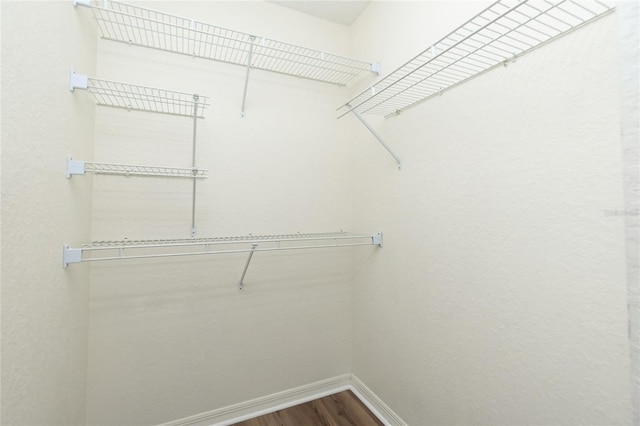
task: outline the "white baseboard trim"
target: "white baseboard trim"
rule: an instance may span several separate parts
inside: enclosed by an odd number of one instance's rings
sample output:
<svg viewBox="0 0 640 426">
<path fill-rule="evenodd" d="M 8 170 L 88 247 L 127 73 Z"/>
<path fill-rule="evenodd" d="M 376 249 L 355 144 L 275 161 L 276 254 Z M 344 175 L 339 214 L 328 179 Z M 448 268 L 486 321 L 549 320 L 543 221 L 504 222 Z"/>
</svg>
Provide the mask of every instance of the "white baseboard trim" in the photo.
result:
<svg viewBox="0 0 640 426">
<path fill-rule="evenodd" d="M 389 407 L 358 379 L 350 373 L 279 392 L 263 397 L 240 403 L 166 423 L 159 426 L 227 426 L 256 417 L 304 403 L 336 393 L 350 389 L 386 426 L 408 426 Z"/>
<path fill-rule="evenodd" d="M 351 390 L 369 409 L 377 417 L 387 426 L 409 426 L 405 422 L 372 391 L 361 381 L 353 374 L 351 376 Z"/>
</svg>

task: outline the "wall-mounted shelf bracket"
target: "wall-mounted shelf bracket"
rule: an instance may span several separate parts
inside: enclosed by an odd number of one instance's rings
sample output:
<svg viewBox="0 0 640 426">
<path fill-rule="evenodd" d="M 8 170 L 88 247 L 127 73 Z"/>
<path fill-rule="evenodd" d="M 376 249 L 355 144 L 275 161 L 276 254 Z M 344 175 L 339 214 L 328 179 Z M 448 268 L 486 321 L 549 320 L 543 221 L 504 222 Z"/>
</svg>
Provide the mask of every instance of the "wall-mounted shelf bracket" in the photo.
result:
<svg viewBox="0 0 640 426">
<path fill-rule="evenodd" d="M 89 80 L 88 76 L 75 73 L 73 69 L 70 70 L 69 87 L 70 91 L 74 91 L 75 88 L 86 90 L 88 89 L 88 80 Z"/>
<path fill-rule="evenodd" d="M 74 7 L 80 6 L 87 7 L 91 7 L 91 0 L 72 0 L 72 3 Z"/>
<path fill-rule="evenodd" d="M 82 249 L 78 248 L 71 248 L 67 245 L 63 245 L 63 267 L 65 268 L 71 263 L 78 263 L 82 262 Z"/>
<path fill-rule="evenodd" d="M 381 136 L 369 125 L 359 112 L 355 110 L 350 110 L 358 119 L 372 134 L 394 159 L 396 161 L 398 170 L 401 170 L 401 162 L 399 158 L 391 149 L 385 142 Z"/>
<path fill-rule="evenodd" d="M 381 71 L 381 63 L 379 62 L 375 62 L 371 64 L 371 71 L 377 74 L 378 75 L 380 75 Z"/>
<path fill-rule="evenodd" d="M 383 234 L 381 233 L 377 233 L 379 234 L 374 234 L 372 237 L 372 241 L 373 245 L 376 245 L 381 248 L 383 247 Z"/>
<path fill-rule="evenodd" d="M 85 161 L 74 160 L 70 157 L 68 157 L 67 162 L 66 177 L 70 179 L 72 175 L 85 175 Z"/>
<path fill-rule="evenodd" d="M 258 245 L 259 244 L 252 244 L 252 248 L 247 259 L 244 269 L 239 282 L 239 290 L 243 290 L 244 280 L 246 274 L 251 261 L 253 255 Z"/>
</svg>

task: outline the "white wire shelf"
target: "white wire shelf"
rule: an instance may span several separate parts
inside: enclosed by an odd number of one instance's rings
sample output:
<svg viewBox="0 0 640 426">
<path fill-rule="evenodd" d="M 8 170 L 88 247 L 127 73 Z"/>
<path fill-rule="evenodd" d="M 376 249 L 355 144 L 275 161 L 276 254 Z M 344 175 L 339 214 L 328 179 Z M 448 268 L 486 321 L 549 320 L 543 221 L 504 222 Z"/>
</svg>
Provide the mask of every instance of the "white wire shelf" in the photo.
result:
<svg viewBox="0 0 640 426">
<path fill-rule="evenodd" d="M 204 118 L 204 111 L 208 106 L 208 97 L 199 95 L 154 88 L 94 78 L 79 74 L 71 70 L 70 75 L 70 90 L 79 89 L 86 90 L 94 96 L 98 105 L 134 110 L 192 117 Z"/>
<path fill-rule="evenodd" d="M 470 20 L 428 48 L 382 79 L 341 106 L 339 118 L 351 112 L 368 113 L 389 117 L 397 114 L 497 66 L 502 65 L 573 30 L 581 27 L 611 12 L 613 8 L 597 0 L 501 0 L 494 3 Z"/>
<path fill-rule="evenodd" d="M 99 261 L 184 256 L 233 253 L 249 253 L 267 251 L 345 247 L 368 245 L 376 245 L 382 247 L 382 234 L 355 234 L 344 232 L 329 233 L 290 234 L 202 238 L 178 239 L 146 240 L 98 241 L 75 248 L 65 245 L 63 249 L 63 263 L 64 267 L 71 263 Z"/>
<path fill-rule="evenodd" d="M 87 162 L 73 159 L 69 157 L 67 160 L 67 177 L 70 178 L 74 175 L 83 175 L 89 172 L 97 174 L 102 174 L 126 176 L 164 177 L 175 178 L 192 178 L 202 179 L 207 178 L 208 171 L 206 169 L 186 168 L 142 165 L 119 164 L 109 163 Z"/>
<path fill-rule="evenodd" d="M 90 7 L 96 20 L 100 36 L 105 39 L 206 59 L 245 66 L 250 62 L 251 68 L 344 86 L 356 77 L 368 71 L 379 72 L 379 65 L 323 52 L 246 33 L 228 29 L 173 15 L 112 0 L 78 0 L 73 4 Z"/>
</svg>

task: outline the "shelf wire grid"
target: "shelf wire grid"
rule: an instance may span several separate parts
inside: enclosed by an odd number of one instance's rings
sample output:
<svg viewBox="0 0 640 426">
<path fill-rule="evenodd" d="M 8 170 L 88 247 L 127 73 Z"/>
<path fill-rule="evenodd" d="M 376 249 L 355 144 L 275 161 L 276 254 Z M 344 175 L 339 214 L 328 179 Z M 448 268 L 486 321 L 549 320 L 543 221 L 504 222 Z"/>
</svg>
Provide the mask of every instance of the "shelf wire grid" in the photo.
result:
<svg viewBox="0 0 640 426">
<path fill-rule="evenodd" d="M 93 94 L 98 105 L 141 111 L 162 113 L 166 114 L 193 117 L 194 109 L 197 103 L 197 118 L 204 118 L 204 112 L 208 105 L 208 97 L 199 95 L 135 85 L 94 78 L 89 77 L 87 91 Z"/>
<path fill-rule="evenodd" d="M 243 253 L 258 251 L 269 251 L 347 247 L 382 244 L 381 235 L 358 234 L 343 232 L 333 232 L 331 233 L 319 233 L 266 235 L 176 239 L 101 241 L 96 241 L 83 245 L 77 249 L 70 249 L 65 246 L 65 251 L 81 251 L 80 258 L 76 261 L 95 261 L 185 256 L 212 254 Z"/>
<path fill-rule="evenodd" d="M 395 115 L 448 89 L 520 56 L 548 42 L 607 14 L 614 9 L 598 0 L 501 0 L 494 3 L 470 20 L 416 56 L 394 71 L 338 108 L 341 117 L 352 111 L 387 116 Z"/>
<path fill-rule="evenodd" d="M 371 239 L 372 235 L 360 234 L 355 234 L 343 232 L 332 232 L 330 233 L 307 233 L 285 234 L 261 235 L 235 236 L 199 238 L 170 239 L 101 241 L 96 241 L 82 246 L 83 249 L 95 250 L 104 249 L 164 247 L 175 246 L 196 246 L 206 244 L 232 244 L 243 243 L 252 244 L 270 242 L 293 242 L 327 240 L 364 239 Z"/>
<path fill-rule="evenodd" d="M 354 78 L 368 71 L 372 71 L 372 63 L 340 56 L 212 25 L 116 1 L 93 0 L 91 6 L 101 37 L 105 39 L 211 60 L 239 65 L 247 66 L 251 45 L 253 47 L 251 68 L 344 86 Z"/>
<path fill-rule="evenodd" d="M 140 165 L 105 163 L 85 162 L 85 171 L 100 174 L 104 174 L 128 176 L 170 177 L 179 178 L 207 178 L 208 171 L 204 169 L 169 167 L 158 166 Z"/>
</svg>

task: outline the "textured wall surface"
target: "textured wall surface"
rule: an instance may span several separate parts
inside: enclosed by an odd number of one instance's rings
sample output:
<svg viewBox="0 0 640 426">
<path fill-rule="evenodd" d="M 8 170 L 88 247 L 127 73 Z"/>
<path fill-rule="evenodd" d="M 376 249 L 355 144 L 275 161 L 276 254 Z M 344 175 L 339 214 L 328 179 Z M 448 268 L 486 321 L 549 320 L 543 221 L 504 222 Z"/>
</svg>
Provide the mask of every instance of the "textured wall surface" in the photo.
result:
<svg viewBox="0 0 640 426">
<path fill-rule="evenodd" d="M 68 68 L 75 66 L 92 73 L 95 66 L 95 40 L 87 23 L 78 19 L 70 2 L 2 2 L 2 231 L 2 412 L 1 423 L 8 425 L 67 425 L 84 424 L 87 357 L 89 268 L 79 265 L 64 271 L 62 267 L 62 243 L 78 244 L 90 236 L 91 210 L 91 180 L 80 178 L 72 182 L 65 179 L 65 163 L 67 155 L 91 157 L 93 146 L 93 105 L 79 102 L 68 90 Z"/>
<path fill-rule="evenodd" d="M 155 424 L 189 416 L 347 373 L 351 371 L 351 257 L 349 249 L 255 254 L 240 293 L 237 287 L 247 254 L 151 261 L 95 264 L 92 268 L 88 417 L 89 424 Z M 198 166 L 209 169 L 209 179 L 198 182 L 196 229 L 198 237 L 351 230 L 351 145 L 348 137 L 350 123 L 336 120 L 334 110 L 348 95 L 348 89 L 253 70 L 249 81 L 245 119 L 239 117 L 245 74 L 244 68 L 104 41 L 99 42 L 97 73 L 102 78 L 211 96 L 211 105 L 198 125 Z M 190 228 L 191 182 L 169 180 L 96 176 L 94 182 L 93 239 L 188 237 Z M 190 166 L 192 119 L 97 107 L 95 161 Z M 265 2 L 167 3 L 155 5 L 158 9 L 228 27 L 341 54 L 348 53 L 349 41 L 346 27 L 305 16 Z M 369 252 L 376 248 L 366 247 L 357 250 Z"/>
<path fill-rule="evenodd" d="M 2 271 L 1 424 L 155 424 L 201 413 L 352 371 L 409 424 L 629 424 L 631 419 L 625 240 L 625 217 L 608 213 L 625 209 L 622 166 L 617 16 L 613 15 L 389 120 L 369 119 L 403 160 L 402 172 L 352 116 L 335 121 L 334 109 L 346 99 L 350 90 L 254 71 L 249 81 L 246 119 L 239 116 L 244 77 L 242 68 L 97 40 L 88 10 L 75 10 L 66 2 L 2 2 Z M 236 289 L 246 255 L 120 262 L 61 267 L 61 246 L 96 239 L 187 237 L 190 225 L 190 184 L 183 181 L 105 176 L 64 178 L 65 156 L 94 161 L 189 166 L 192 124 L 189 119 L 95 107 L 90 95 L 68 92 L 68 68 L 97 77 L 211 96 L 211 106 L 198 125 L 198 166 L 209 169 L 209 180 L 198 182 L 198 236 L 347 230 L 385 233 L 385 248 L 256 254 L 241 293 Z M 151 7 L 228 27 L 341 54 L 381 61 L 388 72 L 481 9 L 483 2 L 373 2 L 351 30 L 263 2 L 159 2 Z"/>
<path fill-rule="evenodd" d="M 393 118 L 371 121 L 404 162 L 402 172 L 363 127 L 357 131 L 354 159 L 355 223 L 385 231 L 385 249 L 355 259 L 358 270 L 354 286 L 354 373 L 409 424 L 627 424 L 631 422 L 624 219 L 606 213 L 623 207 L 617 18 L 611 15 L 521 58 Z M 390 15 L 403 24 L 403 32 L 423 41 L 422 48 L 444 35 L 431 33 L 448 15 L 448 6 L 437 2 L 417 3 L 373 2 L 354 25 L 354 49 L 366 56 L 375 52 L 385 64 L 387 57 L 410 57 L 418 52 L 411 44 L 373 43 L 371 28 L 388 35 Z M 471 17 L 477 5 L 467 5 Z"/>
<path fill-rule="evenodd" d="M 618 5 L 619 15 L 621 59 L 621 99 L 622 111 L 621 118 L 622 148 L 624 164 L 625 207 L 622 211 L 626 222 L 627 273 L 628 293 L 629 299 L 631 363 L 632 400 L 634 411 L 634 424 L 640 424 L 640 6 L 637 2 L 625 1 Z"/>
</svg>

